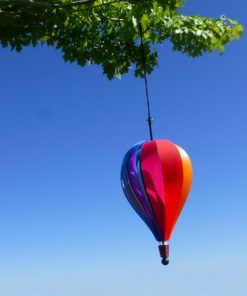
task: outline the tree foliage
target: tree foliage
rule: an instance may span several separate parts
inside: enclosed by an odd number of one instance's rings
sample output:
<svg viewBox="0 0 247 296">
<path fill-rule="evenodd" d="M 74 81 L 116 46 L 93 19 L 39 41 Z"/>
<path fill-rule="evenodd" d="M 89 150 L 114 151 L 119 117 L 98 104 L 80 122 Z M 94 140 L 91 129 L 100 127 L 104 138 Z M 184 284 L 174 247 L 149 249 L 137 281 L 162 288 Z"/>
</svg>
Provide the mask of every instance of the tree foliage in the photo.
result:
<svg viewBox="0 0 247 296">
<path fill-rule="evenodd" d="M 217 19 L 194 16 L 186 16 L 182 14 L 183 0 L 177 0 L 88 0 L 82 1 L 52 0 L 48 1 L 40 0 L 0 0 L 0 42 L 3 47 L 8 47 L 19 52 L 26 46 L 31 44 L 35 46 L 40 43 L 49 45 L 61 50 L 65 61 L 76 62 L 81 66 L 92 64 L 102 65 L 104 74 L 110 79 L 128 72 L 130 68 L 134 67 L 136 76 L 143 76 L 143 65 L 140 50 L 140 30 L 142 33 L 147 65 L 147 72 L 150 73 L 158 63 L 157 51 L 155 45 L 164 43 L 167 39 L 171 41 L 174 51 L 178 51 L 193 57 L 200 56 L 204 53 L 217 51 L 223 53 L 226 44 L 241 37 L 244 28 L 237 21 L 224 17 Z"/>
</svg>

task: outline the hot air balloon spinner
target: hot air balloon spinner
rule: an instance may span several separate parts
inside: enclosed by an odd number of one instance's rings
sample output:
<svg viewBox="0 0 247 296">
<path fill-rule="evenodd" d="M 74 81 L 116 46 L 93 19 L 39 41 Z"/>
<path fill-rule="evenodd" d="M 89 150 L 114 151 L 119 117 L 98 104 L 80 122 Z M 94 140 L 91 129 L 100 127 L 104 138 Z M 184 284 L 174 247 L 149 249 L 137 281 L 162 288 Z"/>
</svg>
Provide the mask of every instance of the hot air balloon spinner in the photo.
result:
<svg viewBox="0 0 247 296">
<path fill-rule="evenodd" d="M 141 142 L 133 146 L 126 154 L 123 159 L 121 171 L 121 184 L 125 195 L 130 204 L 136 212 L 147 225 L 159 243 L 159 252 L 162 259 L 162 263 L 166 266 L 169 262 L 169 241 L 177 220 L 187 199 L 192 182 L 192 166 L 188 155 L 181 147 L 168 140 L 161 139 L 157 140 L 153 140 L 152 124 L 153 120 L 151 116 L 146 69 L 145 50 L 143 42 L 143 32 L 140 24 L 140 44 L 143 63 L 143 70 L 145 85 L 148 115 L 147 122 L 149 128 L 150 140 Z"/>
</svg>

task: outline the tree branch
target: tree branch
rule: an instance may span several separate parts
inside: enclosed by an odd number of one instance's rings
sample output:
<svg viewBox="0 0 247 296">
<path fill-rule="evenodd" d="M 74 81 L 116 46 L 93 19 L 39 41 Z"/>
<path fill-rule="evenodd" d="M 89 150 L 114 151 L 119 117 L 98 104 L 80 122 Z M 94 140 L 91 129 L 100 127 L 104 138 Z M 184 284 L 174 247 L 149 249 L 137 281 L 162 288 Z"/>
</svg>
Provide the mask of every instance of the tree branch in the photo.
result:
<svg viewBox="0 0 247 296">
<path fill-rule="evenodd" d="M 54 4 L 47 2 L 42 1 L 26 0 L 0 0 L 0 7 L 2 3 L 3 4 L 22 5 L 20 4 L 24 5 L 27 4 L 32 5 L 36 7 L 46 8 L 50 8 L 50 9 L 54 8 Z"/>
<path fill-rule="evenodd" d="M 47 8 L 56 8 L 69 7 L 80 6 L 86 4 L 92 3 L 96 1 L 97 0 L 90 0 L 76 1 L 64 3 L 48 3 L 44 1 L 25 0 L 0 0 L 0 5 L 3 4 L 30 4 L 36 6 Z"/>
<path fill-rule="evenodd" d="M 85 0 L 83 1 L 79 1 L 69 2 L 61 4 L 54 4 L 54 6 L 59 7 L 69 7 L 80 6 L 86 4 L 92 3 L 96 1 L 97 0 Z"/>
</svg>

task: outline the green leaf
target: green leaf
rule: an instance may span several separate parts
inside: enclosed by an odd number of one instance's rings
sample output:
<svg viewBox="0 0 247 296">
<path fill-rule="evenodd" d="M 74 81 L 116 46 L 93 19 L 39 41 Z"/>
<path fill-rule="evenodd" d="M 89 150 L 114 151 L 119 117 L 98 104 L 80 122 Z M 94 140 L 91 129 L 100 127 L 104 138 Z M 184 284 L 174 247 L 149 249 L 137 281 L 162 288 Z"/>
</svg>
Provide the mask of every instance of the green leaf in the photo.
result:
<svg viewBox="0 0 247 296">
<path fill-rule="evenodd" d="M 244 30 L 243 26 L 239 24 L 238 25 L 237 23 L 233 29 L 233 33 L 236 38 L 239 39 L 241 38 Z"/>
<path fill-rule="evenodd" d="M 150 23 L 149 17 L 145 14 L 144 13 L 141 19 L 141 22 L 142 28 L 144 32 L 147 30 Z"/>
</svg>

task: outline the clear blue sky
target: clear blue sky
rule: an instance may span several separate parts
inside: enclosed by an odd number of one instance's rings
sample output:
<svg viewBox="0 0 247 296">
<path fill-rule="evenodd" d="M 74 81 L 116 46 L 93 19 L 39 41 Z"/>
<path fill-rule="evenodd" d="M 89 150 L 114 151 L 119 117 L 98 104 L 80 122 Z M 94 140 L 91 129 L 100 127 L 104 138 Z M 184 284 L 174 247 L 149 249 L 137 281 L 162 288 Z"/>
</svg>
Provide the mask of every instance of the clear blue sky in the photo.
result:
<svg viewBox="0 0 247 296">
<path fill-rule="evenodd" d="M 123 155 L 134 143 L 148 138 L 143 80 L 133 78 L 133 73 L 110 82 L 102 76 L 100 67 L 88 67 L 81 69 L 76 64 L 64 64 L 60 52 L 50 48 L 27 48 L 20 54 L 5 49 L 0 51 L 0 233 L 0 296 L 145 296 L 156 295 L 185 296 L 247 296 L 247 266 L 247 184 L 246 180 L 247 148 L 247 42 L 245 37 L 239 42 L 235 42 L 228 46 L 225 54 L 221 57 L 215 54 L 196 59 L 172 53 L 169 44 L 159 47 L 160 66 L 149 78 L 155 137 L 169 139 L 183 147 L 191 157 L 194 169 L 194 182 L 190 197 L 173 234 L 171 242 L 171 261 L 168 267 L 161 266 L 156 242 L 147 228 L 130 207 L 120 188 L 119 173 Z M 185 6 L 185 13 L 217 17 L 223 14 L 237 19 L 247 27 L 246 16 L 247 4 L 245 0 L 226 1 L 190 0 Z"/>
</svg>

